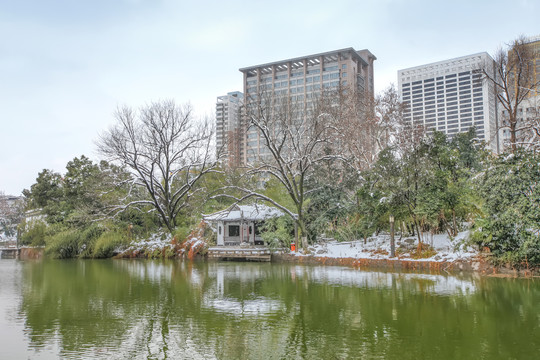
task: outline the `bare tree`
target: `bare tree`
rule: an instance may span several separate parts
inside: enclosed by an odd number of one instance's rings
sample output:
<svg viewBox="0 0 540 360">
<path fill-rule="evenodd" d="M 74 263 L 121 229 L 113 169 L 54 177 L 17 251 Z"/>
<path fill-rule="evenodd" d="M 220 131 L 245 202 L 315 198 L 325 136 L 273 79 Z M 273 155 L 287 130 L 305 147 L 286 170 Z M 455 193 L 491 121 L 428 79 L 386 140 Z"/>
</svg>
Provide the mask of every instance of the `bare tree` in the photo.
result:
<svg viewBox="0 0 540 360">
<path fill-rule="evenodd" d="M 535 49 L 525 37 L 521 36 L 508 45 L 507 49 L 499 48 L 494 57 L 494 65 L 486 64 L 482 70 L 485 79 L 494 86 L 497 98 L 503 108 L 502 117 L 499 121 L 499 129 L 506 129 L 510 134 L 509 144 L 513 153 L 518 146 L 530 144 L 532 140 L 536 143 L 539 139 L 538 115 L 527 118 L 523 116 L 523 105 L 529 101 L 540 86 L 540 79 L 535 78 L 535 61 L 540 57 Z"/>
<path fill-rule="evenodd" d="M 285 189 L 295 207 L 294 211 L 259 191 L 236 185 L 227 186 L 228 190 L 235 190 L 240 192 L 241 196 L 224 195 L 232 198 L 239 202 L 252 198 L 257 198 L 269 202 L 289 215 L 294 221 L 299 230 L 303 240 L 303 246 L 307 246 L 307 229 L 305 217 L 306 198 L 312 189 L 307 189 L 306 180 L 313 175 L 314 167 L 324 161 L 330 161 L 341 157 L 332 151 L 332 140 L 336 138 L 335 118 L 329 113 L 324 112 L 324 109 L 316 99 L 312 101 L 296 100 L 288 96 L 278 96 L 265 93 L 251 99 L 246 106 L 246 115 L 248 126 L 247 133 L 248 139 L 256 139 L 258 146 L 247 149 L 247 169 L 244 176 L 248 178 L 255 176 L 264 179 L 272 178 L 277 180 Z"/>
<path fill-rule="evenodd" d="M 197 123 L 193 117 L 192 110 L 189 105 L 180 106 L 169 100 L 150 104 L 136 111 L 128 107 L 119 108 L 115 115 L 117 123 L 101 136 L 97 144 L 99 152 L 111 161 L 125 167 L 131 171 L 130 189 L 142 189 L 147 196 L 145 198 L 128 201 L 124 204 L 116 206 L 115 210 L 120 211 L 130 207 L 149 206 L 158 213 L 165 226 L 172 232 L 176 226 L 176 217 L 196 191 L 195 184 L 208 172 L 215 171 L 218 156 L 212 153 L 212 141 L 213 130 L 208 121 Z"/>
<path fill-rule="evenodd" d="M 340 120 L 336 123 L 345 153 L 349 157 L 351 165 L 357 170 L 361 171 L 369 169 L 376 161 L 380 152 L 387 147 L 395 143 L 404 129 L 403 118 L 404 105 L 399 100 L 399 96 L 394 86 L 391 86 L 373 98 L 367 98 L 363 93 L 349 89 L 343 94 L 338 94 L 339 98 L 336 117 Z"/>
</svg>

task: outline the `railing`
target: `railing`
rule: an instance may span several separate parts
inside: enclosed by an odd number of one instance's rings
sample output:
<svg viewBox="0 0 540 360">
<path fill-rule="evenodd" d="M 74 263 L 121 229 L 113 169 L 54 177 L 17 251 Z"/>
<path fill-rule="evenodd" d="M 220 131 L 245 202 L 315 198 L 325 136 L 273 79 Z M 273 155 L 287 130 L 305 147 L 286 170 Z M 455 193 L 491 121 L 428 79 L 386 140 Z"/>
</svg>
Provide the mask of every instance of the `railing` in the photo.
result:
<svg viewBox="0 0 540 360">
<path fill-rule="evenodd" d="M 271 253 L 269 249 L 265 247 L 252 247 L 248 248 L 234 247 L 229 248 L 223 247 L 213 247 L 208 250 L 208 257 L 216 259 L 228 259 L 226 258 L 237 259 L 253 260 L 262 261 L 270 261 L 271 257 Z"/>
</svg>

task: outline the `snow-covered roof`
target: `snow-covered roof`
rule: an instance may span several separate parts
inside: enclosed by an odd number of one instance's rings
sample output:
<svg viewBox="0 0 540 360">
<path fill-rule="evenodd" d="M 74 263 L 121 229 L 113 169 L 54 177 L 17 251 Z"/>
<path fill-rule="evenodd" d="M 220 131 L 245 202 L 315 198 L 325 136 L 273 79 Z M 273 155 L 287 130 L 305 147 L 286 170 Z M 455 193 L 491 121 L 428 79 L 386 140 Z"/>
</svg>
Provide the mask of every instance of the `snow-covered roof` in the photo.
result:
<svg viewBox="0 0 540 360">
<path fill-rule="evenodd" d="M 203 218 L 207 221 L 228 221 L 245 220 L 256 221 L 263 220 L 275 217 L 279 217 L 285 215 L 282 211 L 276 208 L 261 204 L 256 204 L 254 205 L 234 205 L 228 208 L 209 215 L 203 215 Z"/>
</svg>

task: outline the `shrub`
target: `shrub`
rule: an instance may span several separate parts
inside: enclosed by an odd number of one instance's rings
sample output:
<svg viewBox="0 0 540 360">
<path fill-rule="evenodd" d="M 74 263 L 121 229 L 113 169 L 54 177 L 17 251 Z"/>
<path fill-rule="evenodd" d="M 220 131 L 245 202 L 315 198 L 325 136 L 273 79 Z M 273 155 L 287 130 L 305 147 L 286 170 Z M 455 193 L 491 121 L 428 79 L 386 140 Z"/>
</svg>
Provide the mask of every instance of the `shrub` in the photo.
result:
<svg viewBox="0 0 540 360">
<path fill-rule="evenodd" d="M 80 235 L 77 231 L 73 230 L 65 230 L 54 235 L 46 239 L 46 246 L 45 250 L 46 254 L 54 258 L 62 259 L 78 257 L 79 253 L 79 243 Z"/>
<path fill-rule="evenodd" d="M 197 255 L 205 255 L 208 249 L 208 243 L 205 237 L 209 230 L 208 225 L 202 220 L 197 227 L 188 236 L 184 242 L 179 245 L 178 253 L 183 254 L 187 253 L 188 258 L 192 260 Z"/>
<path fill-rule="evenodd" d="M 79 250 L 80 252 L 79 257 L 84 258 L 89 258 L 94 257 L 94 250 L 95 244 L 98 238 L 105 232 L 105 228 L 97 224 L 93 224 L 80 231 L 79 240 Z"/>
<path fill-rule="evenodd" d="M 93 258 L 107 258 L 111 257 L 122 247 L 127 245 L 127 239 L 121 233 L 115 232 L 104 232 L 97 239 L 94 246 L 93 253 Z"/>
<path fill-rule="evenodd" d="M 27 223 L 23 221 L 20 226 L 21 232 L 21 237 L 20 241 L 21 245 L 41 246 L 45 245 L 45 241 L 47 226 L 43 221 L 38 220 L 34 220 Z"/>
<path fill-rule="evenodd" d="M 335 224 L 336 223 L 331 224 L 330 229 L 335 239 L 340 242 L 347 241 L 353 241 L 359 239 L 357 238 L 363 237 L 365 241 L 370 234 L 374 232 L 367 232 L 362 236 L 361 228 L 360 217 L 356 216 L 348 216 Z"/>
<path fill-rule="evenodd" d="M 184 242 L 186 240 L 190 233 L 190 228 L 186 226 L 176 227 L 174 234 L 173 235 L 173 241 L 176 243 L 180 244 Z"/>
<path fill-rule="evenodd" d="M 477 181 L 478 191 L 484 200 L 483 207 L 485 214 L 475 221 L 472 239 L 480 248 L 486 248 L 490 251 L 492 260 L 497 264 L 506 263 L 519 267 L 540 266 L 540 186 L 540 154 L 519 150 L 512 154 L 504 154 L 492 160 L 491 165 Z"/>
<path fill-rule="evenodd" d="M 294 241 L 294 225 L 292 220 L 290 217 L 282 216 L 283 217 L 267 219 L 264 223 L 261 228 L 261 236 L 265 243 L 272 249 L 281 247 L 285 247 L 289 248 L 291 243 Z"/>
</svg>

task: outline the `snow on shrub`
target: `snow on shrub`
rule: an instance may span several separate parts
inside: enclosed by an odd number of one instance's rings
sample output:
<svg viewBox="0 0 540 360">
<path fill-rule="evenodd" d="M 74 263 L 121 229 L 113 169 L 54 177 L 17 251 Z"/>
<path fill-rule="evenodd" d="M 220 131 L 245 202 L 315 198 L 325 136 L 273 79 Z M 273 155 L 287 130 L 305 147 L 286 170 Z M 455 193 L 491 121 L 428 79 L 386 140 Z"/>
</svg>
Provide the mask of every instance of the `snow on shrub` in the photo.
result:
<svg viewBox="0 0 540 360">
<path fill-rule="evenodd" d="M 172 242 L 176 249 L 177 256 L 182 256 L 186 254 L 189 259 L 193 260 L 196 255 L 205 255 L 207 251 L 209 246 L 205 237 L 205 233 L 208 228 L 207 222 L 201 221 L 197 227 L 187 237 L 184 241 L 178 242 L 177 237 L 173 238 Z"/>
</svg>

